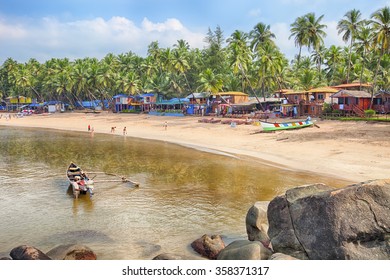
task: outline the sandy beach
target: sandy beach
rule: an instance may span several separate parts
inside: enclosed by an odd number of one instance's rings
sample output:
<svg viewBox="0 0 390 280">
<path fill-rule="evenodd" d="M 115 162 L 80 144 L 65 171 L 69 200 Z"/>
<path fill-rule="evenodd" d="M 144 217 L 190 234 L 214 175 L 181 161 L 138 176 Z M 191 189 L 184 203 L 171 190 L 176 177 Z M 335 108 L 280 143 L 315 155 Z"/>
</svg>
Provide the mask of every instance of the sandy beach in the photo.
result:
<svg viewBox="0 0 390 280">
<path fill-rule="evenodd" d="M 166 117 L 152 116 L 145 114 L 116 114 L 109 112 L 103 112 L 98 114 L 73 112 L 42 115 L 34 115 L 17 118 L 6 119 L 3 115 L 0 121 L 0 126 L 24 127 L 80 131 L 88 133 L 88 125 L 97 133 L 105 133 L 123 137 L 123 128 L 126 127 L 127 133 L 125 137 L 135 137 L 169 142 L 211 152 L 222 153 L 238 157 L 242 156 L 255 158 L 257 164 L 261 163 L 274 165 L 282 168 L 310 172 L 335 178 L 339 178 L 352 182 L 359 182 L 374 179 L 389 178 L 390 162 L 390 124 L 379 123 L 327 121 L 316 120 L 317 127 L 271 133 L 259 133 L 262 127 L 254 125 L 238 125 L 234 128 L 228 124 L 197 122 L 201 117 Z M 116 127 L 115 132 L 111 132 L 111 127 Z"/>
</svg>

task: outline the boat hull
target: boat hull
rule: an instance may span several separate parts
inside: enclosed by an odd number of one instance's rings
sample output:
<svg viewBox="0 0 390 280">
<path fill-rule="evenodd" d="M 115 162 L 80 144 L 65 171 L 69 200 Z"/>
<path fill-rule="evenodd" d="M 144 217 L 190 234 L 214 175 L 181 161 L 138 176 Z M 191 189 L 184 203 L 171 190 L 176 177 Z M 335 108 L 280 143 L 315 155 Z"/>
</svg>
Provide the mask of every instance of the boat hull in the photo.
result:
<svg viewBox="0 0 390 280">
<path fill-rule="evenodd" d="M 310 120 L 303 120 L 305 121 L 288 122 L 280 123 L 276 123 L 264 122 L 260 121 L 262 128 L 265 131 L 276 131 L 280 130 L 297 129 L 312 126 L 313 124 L 314 123 Z"/>
<path fill-rule="evenodd" d="M 91 198 L 92 197 L 94 188 L 93 185 L 93 180 L 90 180 L 84 172 L 80 167 L 73 163 L 71 163 L 68 168 L 66 174 L 70 184 L 71 185 L 74 197 L 77 198 L 80 194 L 84 194 L 89 193 Z"/>
</svg>

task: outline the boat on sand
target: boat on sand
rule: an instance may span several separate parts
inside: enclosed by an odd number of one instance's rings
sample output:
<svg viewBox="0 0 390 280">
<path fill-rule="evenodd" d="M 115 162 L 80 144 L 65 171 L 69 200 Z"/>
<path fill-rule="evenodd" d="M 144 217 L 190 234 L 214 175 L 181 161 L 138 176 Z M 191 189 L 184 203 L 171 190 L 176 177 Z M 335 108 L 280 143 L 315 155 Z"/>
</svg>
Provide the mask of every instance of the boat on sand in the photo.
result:
<svg viewBox="0 0 390 280">
<path fill-rule="evenodd" d="M 264 131 L 276 131 L 280 130 L 297 129 L 307 127 L 315 125 L 314 124 L 310 118 L 305 119 L 307 120 L 302 120 L 290 122 L 273 122 L 275 123 L 270 122 L 260 121 L 261 126 Z"/>
</svg>

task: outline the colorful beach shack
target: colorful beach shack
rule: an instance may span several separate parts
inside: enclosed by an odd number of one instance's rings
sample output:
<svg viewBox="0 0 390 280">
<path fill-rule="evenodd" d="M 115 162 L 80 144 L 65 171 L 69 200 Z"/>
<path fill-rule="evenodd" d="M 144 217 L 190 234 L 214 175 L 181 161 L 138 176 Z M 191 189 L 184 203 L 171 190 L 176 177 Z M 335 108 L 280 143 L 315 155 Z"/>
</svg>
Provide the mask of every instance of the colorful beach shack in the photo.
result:
<svg viewBox="0 0 390 280">
<path fill-rule="evenodd" d="M 331 96 L 333 98 L 338 98 L 338 104 L 333 104 L 332 108 L 335 110 L 338 110 L 342 112 L 346 115 L 356 115 L 362 117 L 365 115 L 364 110 L 370 109 L 371 101 L 371 94 L 365 91 L 351 90 L 341 90 Z"/>
<path fill-rule="evenodd" d="M 376 112 L 382 114 L 386 114 L 390 113 L 390 92 L 388 91 L 380 91 L 374 95 L 374 103 L 372 107 Z"/>
</svg>

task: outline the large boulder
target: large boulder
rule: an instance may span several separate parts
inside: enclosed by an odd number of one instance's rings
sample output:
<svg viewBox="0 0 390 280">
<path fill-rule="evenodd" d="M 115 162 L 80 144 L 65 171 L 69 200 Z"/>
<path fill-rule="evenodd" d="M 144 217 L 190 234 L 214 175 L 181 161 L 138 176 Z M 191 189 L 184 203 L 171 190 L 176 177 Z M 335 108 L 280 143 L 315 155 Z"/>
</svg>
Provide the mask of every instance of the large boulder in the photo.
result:
<svg viewBox="0 0 390 280">
<path fill-rule="evenodd" d="M 217 258 L 219 260 L 267 260 L 272 254 L 271 250 L 265 247 L 261 242 L 257 241 L 239 240 L 234 241 L 224 248 L 219 254 Z"/>
<path fill-rule="evenodd" d="M 88 247 L 83 245 L 73 244 L 70 244 L 66 245 L 61 245 L 54 248 L 48 252 L 47 253 L 47 254 L 51 259 L 56 260 L 96 260 L 97 258 L 95 253 Z"/>
<path fill-rule="evenodd" d="M 268 208 L 269 234 L 274 251 L 284 253 L 298 258 L 321 259 L 390 259 L 390 180 L 375 180 L 352 185 L 341 189 L 336 189 L 320 184 L 301 187 L 288 190 L 284 196 L 280 196 L 271 201 Z"/>
<path fill-rule="evenodd" d="M 220 235 L 215 235 L 209 236 L 205 234 L 200 238 L 196 240 L 191 243 L 191 247 L 198 253 L 203 256 L 209 259 L 216 259 L 220 251 L 225 248 L 225 244 Z"/>
<path fill-rule="evenodd" d="M 38 249 L 34 247 L 25 245 L 21 245 L 21 246 L 16 247 L 11 250 L 10 255 L 13 260 L 48 260 L 52 259 Z"/>
<path fill-rule="evenodd" d="M 269 247 L 270 243 L 270 239 L 268 235 L 268 224 L 267 211 L 269 203 L 270 202 L 263 201 L 257 202 L 248 210 L 246 217 L 246 229 L 248 237 L 248 240 L 253 241 L 260 241 L 265 247 Z"/>
</svg>

